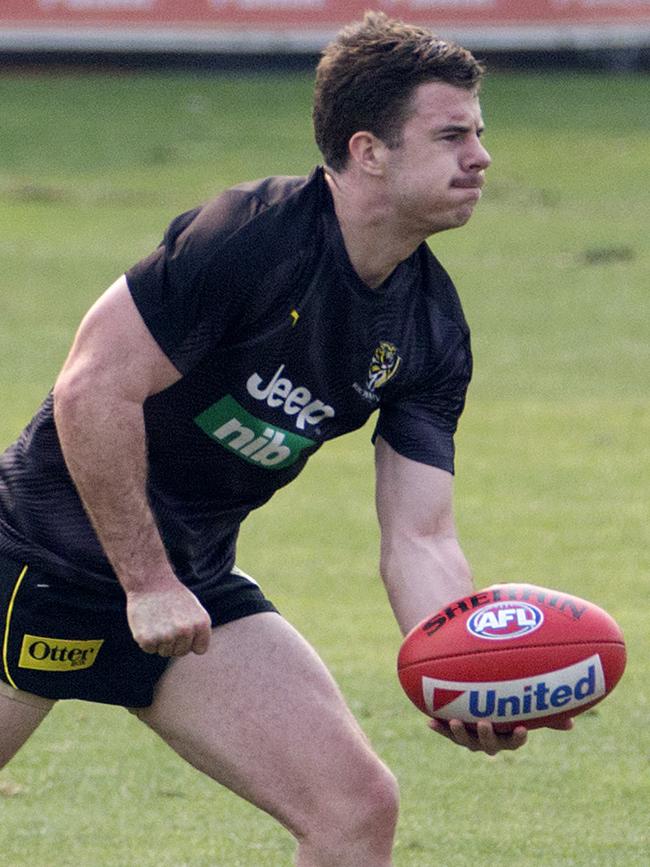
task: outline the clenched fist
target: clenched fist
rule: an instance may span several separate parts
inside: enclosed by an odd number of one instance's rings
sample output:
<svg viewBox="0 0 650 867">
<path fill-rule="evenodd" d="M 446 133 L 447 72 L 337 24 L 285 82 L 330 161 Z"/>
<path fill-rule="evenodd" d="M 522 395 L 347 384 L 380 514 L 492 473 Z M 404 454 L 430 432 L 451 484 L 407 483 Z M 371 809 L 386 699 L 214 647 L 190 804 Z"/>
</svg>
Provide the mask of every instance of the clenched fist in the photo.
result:
<svg viewBox="0 0 650 867">
<path fill-rule="evenodd" d="M 162 590 L 133 591 L 127 592 L 127 618 L 134 639 L 143 651 L 149 653 L 156 653 L 164 657 L 176 657 L 185 655 L 190 652 L 201 654 L 205 653 L 209 644 L 211 633 L 211 618 L 193 593 L 180 583 L 176 585 Z"/>
</svg>

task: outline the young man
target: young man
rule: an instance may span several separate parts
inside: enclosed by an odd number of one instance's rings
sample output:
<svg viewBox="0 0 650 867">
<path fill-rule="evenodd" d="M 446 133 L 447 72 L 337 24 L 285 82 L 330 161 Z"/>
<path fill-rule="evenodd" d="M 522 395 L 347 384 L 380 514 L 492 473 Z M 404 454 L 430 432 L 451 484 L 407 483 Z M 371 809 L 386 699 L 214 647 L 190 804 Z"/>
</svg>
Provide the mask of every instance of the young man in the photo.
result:
<svg viewBox="0 0 650 867">
<path fill-rule="evenodd" d="M 424 242 L 430 234 L 466 224 L 478 200 L 490 158 L 483 145 L 478 91 L 482 68 L 469 53 L 424 31 L 370 12 L 363 22 L 345 29 L 325 52 L 318 69 L 314 113 L 316 137 L 326 163 L 308 178 L 272 178 L 237 187 L 172 222 L 160 247 L 118 280 L 87 313 L 54 390 L 25 431 L 0 461 L 0 606 L 3 641 L 0 692 L 0 759 L 8 762 L 59 698 L 79 698 L 128 706 L 190 763 L 273 815 L 297 837 L 300 867 L 389 866 L 397 811 L 396 781 L 372 751 L 320 659 L 265 598 L 257 584 L 235 567 L 235 540 L 243 517 L 294 478 L 322 442 L 359 427 L 378 409 L 375 439 L 378 513 L 381 529 L 381 570 L 398 623 L 404 632 L 437 608 L 471 589 L 470 573 L 456 538 L 452 513 L 453 437 L 470 376 L 469 334 L 453 285 Z M 484 722 L 475 737 L 457 722 L 434 729 L 470 749 L 492 753 L 524 743 L 525 729 L 500 737 Z"/>
</svg>

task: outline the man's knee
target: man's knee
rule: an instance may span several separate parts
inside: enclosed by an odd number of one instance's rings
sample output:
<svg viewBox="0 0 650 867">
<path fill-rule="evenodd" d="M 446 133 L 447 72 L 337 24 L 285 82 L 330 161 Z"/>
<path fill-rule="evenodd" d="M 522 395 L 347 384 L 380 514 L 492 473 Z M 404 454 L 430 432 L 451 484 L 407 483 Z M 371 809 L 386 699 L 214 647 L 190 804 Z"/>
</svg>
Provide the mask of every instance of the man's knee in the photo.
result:
<svg viewBox="0 0 650 867">
<path fill-rule="evenodd" d="M 353 852 L 369 857 L 375 853 L 377 861 L 365 863 L 381 863 L 391 849 L 399 811 L 399 793 L 397 781 L 392 774 L 379 760 L 364 763 L 363 767 L 350 766 L 345 779 L 341 779 L 312 815 L 307 817 L 304 832 L 297 835 L 305 847 L 318 851 L 322 857 L 329 852 L 332 864 L 348 864 L 347 856 Z M 322 863 L 330 864 L 325 856 Z"/>
<path fill-rule="evenodd" d="M 384 832 L 392 838 L 397 821 L 399 806 L 399 790 L 397 781 L 393 774 L 382 764 L 378 762 L 374 771 L 365 782 L 358 792 L 359 799 L 359 822 L 367 827 L 371 835 Z"/>
</svg>

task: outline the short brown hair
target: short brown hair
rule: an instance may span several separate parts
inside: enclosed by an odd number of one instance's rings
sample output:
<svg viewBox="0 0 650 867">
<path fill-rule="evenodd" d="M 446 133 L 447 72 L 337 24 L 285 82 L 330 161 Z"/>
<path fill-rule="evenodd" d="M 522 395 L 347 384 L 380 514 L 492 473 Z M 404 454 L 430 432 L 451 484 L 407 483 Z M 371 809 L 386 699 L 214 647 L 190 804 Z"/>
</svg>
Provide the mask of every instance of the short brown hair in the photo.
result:
<svg viewBox="0 0 650 867">
<path fill-rule="evenodd" d="M 313 115 L 315 139 L 327 165 L 338 172 L 347 166 L 349 138 L 357 131 L 366 130 L 373 133 L 390 148 L 399 146 L 403 125 L 409 114 L 413 92 L 421 83 L 439 81 L 467 89 L 478 89 L 485 68 L 469 51 L 454 43 L 443 40 L 428 30 L 389 18 L 382 12 L 367 12 L 363 20 L 344 28 L 324 50 L 316 72 Z"/>
</svg>

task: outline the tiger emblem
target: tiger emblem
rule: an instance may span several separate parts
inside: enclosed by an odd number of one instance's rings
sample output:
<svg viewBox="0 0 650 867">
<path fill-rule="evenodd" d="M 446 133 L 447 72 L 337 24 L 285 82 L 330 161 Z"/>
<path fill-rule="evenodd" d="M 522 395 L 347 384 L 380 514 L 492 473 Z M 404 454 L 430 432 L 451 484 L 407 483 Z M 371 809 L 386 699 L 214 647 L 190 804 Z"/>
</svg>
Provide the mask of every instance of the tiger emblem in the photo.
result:
<svg viewBox="0 0 650 867">
<path fill-rule="evenodd" d="M 373 354 L 368 373 L 368 377 L 366 387 L 369 391 L 374 391 L 383 386 L 395 375 L 401 364 L 401 359 L 395 345 L 386 341 L 381 341 Z"/>
</svg>

